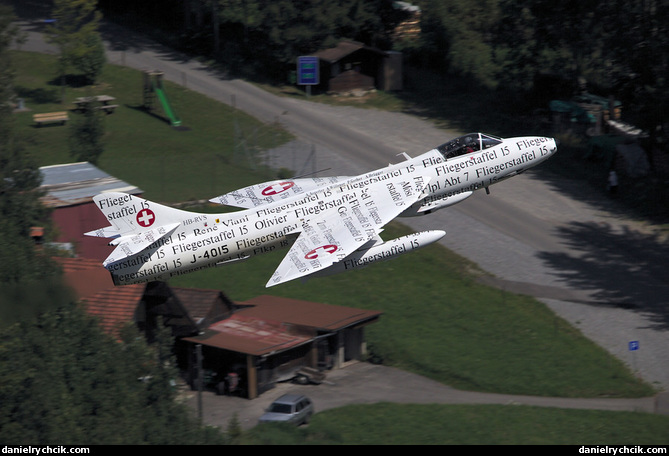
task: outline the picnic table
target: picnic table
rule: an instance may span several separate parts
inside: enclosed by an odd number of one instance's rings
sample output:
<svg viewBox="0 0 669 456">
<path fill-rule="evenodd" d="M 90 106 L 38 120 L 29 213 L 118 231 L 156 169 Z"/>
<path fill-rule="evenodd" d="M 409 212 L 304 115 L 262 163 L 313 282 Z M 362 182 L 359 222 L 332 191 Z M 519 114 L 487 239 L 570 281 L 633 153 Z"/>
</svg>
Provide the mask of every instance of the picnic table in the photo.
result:
<svg viewBox="0 0 669 456">
<path fill-rule="evenodd" d="M 97 95 L 99 96 L 85 97 L 80 97 L 76 98 L 73 102 L 75 106 L 75 110 L 79 110 L 83 111 L 87 105 L 93 102 L 102 103 L 94 109 L 99 109 L 104 111 L 109 114 L 113 112 L 119 105 L 108 103 L 115 101 L 115 97 L 107 95 Z"/>
</svg>

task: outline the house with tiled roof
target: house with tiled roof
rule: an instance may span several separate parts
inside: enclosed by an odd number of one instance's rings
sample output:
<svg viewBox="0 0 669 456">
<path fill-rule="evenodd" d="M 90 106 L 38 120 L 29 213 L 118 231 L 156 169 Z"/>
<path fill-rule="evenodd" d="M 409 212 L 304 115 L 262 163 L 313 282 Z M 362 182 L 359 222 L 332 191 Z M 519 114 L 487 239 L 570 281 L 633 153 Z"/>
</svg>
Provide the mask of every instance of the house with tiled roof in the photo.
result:
<svg viewBox="0 0 669 456">
<path fill-rule="evenodd" d="M 162 281 L 114 287 L 109 272 L 96 260 L 81 258 L 57 258 L 63 269 L 65 280 L 88 313 L 97 318 L 103 330 L 118 339 L 124 325 L 132 324 L 151 341 L 159 324 L 169 327 L 176 339 L 175 350 L 180 367 L 193 387 L 201 371 L 206 372 L 207 386 L 221 393 L 231 391 L 227 379 L 233 376 L 239 380 L 235 392 L 251 399 L 274 386 L 276 382 L 290 379 L 305 372 L 322 372 L 343 366 L 364 356 L 366 352 L 364 327 L 380 318 L 381 312 L 271 296 L 260 296 L 241 302 L 232 302 L 222 291 L 171 287 Z"/>
<path fill-rule="evenodd" d="M 123 325 L 131 323 L 151 339 L 157 324 L 161 322 L 170 327 L 174 336 L 179 337 L 196 334 L 213 322 L 230 315 L 235 305 L 221 291 L 168 287 L 164 282 L 115 286 L 108 271 L 96 260 L 81 258 L 55 258 L 63 270 L 65 282 L 74 292 L 77 299 L 81 302 L 88 314 L 97 318 L 103 330 L 117 338 Z"/>
<path fill-rule="evenodd" d="M 73 291 L 76 297 L 83 305 L 87 313 L 98 319 L 101 328 L 107 333 L 118 339 L 123 325 L 133 322 L 136 310 L 144 292 L 146 285 L 138 284 L 121 287 L 115 287 L 108 271 L 104 268 L 99 260 L 80 258 L 63 258 L 59 257 L 54 259 L 61 265 L 65 282 Z"/>
</svg>

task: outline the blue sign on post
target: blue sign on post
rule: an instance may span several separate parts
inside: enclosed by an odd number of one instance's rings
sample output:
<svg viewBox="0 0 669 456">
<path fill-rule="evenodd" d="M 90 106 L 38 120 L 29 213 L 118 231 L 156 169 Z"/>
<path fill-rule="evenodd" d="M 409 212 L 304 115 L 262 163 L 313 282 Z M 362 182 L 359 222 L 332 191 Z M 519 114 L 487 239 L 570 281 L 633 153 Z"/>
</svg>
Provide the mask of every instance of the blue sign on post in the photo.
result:
<svg viewBox="0 0 669 456">
<path fill-rule="evenodd" d="M 318 57 L 310 56 L 302 56 L 298 57 L 297 84 L 300 85 L 319 85 L 319 61 Z"/>
<path fill-rule="evenodd" d="M 630 341 L 629 344 L 629 351 L 634 351 L 639 350 L 639 341 Z"/>
</svg>

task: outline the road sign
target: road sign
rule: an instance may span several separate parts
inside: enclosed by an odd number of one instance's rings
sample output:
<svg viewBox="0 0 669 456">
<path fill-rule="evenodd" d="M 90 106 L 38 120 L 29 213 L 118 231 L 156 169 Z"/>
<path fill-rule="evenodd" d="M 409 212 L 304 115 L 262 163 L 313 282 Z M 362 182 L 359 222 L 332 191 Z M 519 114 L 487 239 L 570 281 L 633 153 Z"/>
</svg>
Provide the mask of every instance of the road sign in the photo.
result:
<svg viewBox="0 0 669 456">
<path fill-rule="evenodd" d="M 629 345 L 629 351 L 634 351 L 639 350 L 639 341 L 630 341 L 628 345 Z"/>
<path fill-rule="evenodd" d="M 302 56 L 298 57 L 297 84 L 300 85 L 319 85 L 319 61 L 318 57 L 310 56 Z"/>
</svg>

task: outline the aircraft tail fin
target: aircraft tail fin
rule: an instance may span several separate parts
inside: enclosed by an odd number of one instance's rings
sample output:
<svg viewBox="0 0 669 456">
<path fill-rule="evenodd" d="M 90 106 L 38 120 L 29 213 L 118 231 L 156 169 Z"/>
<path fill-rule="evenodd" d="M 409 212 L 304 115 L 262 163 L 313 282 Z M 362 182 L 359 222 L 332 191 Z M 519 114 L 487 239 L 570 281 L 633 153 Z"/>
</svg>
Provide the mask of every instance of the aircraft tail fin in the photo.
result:
<svg viewBox="0 0 669 456">
<path fill-rule="evenodd" d="M 110 223 L 110 226 L 88 232 L 84 234 L 90 236 L 113 238 L 121 236 L 132 235 L 155 229 L 159 227 L 179 223 L 186 219 L 191 218 L 196 214 L 155 203 L 133 195 L 117 192 L 110 192 L 97 195 L 92 199 Z"/>
<path fill-rule="evenodd" d="M 103 263 L 104 266 L 139 253 L 160 239 L 170 234 L 184 221 L 200 215 L 155 203 L 133 195 L 117 192 L 101 193 L 93 198 L 94 202 L 108 220 L 110 226 L 88 232 L 84 235 L 97 237 L 114 238 L 109 244 L 118 246 Z"/>
</svg>

